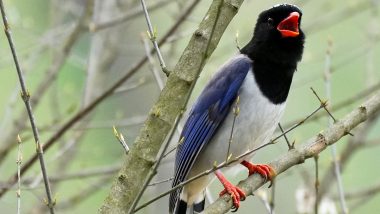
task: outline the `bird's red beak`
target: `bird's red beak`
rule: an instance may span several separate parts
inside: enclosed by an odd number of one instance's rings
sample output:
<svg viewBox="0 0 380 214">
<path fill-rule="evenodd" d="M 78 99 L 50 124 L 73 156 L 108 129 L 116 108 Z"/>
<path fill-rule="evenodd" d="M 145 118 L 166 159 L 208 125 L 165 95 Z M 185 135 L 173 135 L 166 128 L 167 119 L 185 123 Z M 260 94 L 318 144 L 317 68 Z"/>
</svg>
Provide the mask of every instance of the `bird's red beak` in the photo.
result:
<svg viewBox="0 0 380 214">
<path fill-rule="evenodd" d="M 277 27 L 277 30 L 281 33 L 282 37 L 295 37 L 299 35 L 299 27 L 298 29 L 299 24 L 299 20 L 300 14 L 297 12 L 291 12 L 289 16 L 279 23 Z"/>
</svg>

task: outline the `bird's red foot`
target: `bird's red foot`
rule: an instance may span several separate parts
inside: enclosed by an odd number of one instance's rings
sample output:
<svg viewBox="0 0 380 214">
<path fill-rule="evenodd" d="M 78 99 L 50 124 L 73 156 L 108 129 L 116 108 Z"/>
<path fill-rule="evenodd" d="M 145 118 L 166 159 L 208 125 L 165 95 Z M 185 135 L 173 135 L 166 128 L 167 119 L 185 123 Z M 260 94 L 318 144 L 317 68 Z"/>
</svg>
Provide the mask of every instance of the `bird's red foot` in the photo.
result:
<svg viewBox="0 0 380 214">
<path fill-rule="evenodd" d="M 272 182 L 272 181 L 276 174 L 272 167 L 271 167 L 268 165 L 261 164 L 257 165 L 251 163 L 247 161 L 242 161 L 241 164 L 246 167 L 249 171 L 249 176 L 255 173 L 257 173 L 264 177 L 266 181 L 269 180 Z M 273 184 L 271 182 L 270 186 Z"/>
<path fill-rule="evenodd" d="M 245 200 L 246 196 L 244 192 L 238 187 L 230 183 L 223 175 L 220 171 L 216 171 L 215 173 L 219 180 L 221 182 L 225 189 L 224 190 L 220 192 L 219 196 L 221 196 L 227 193 L 231 196 L 233 204 L 233 212 L 238 210 L 238 209 L 240 206 L 240 201 L 241 201 Z"/>
</svg>

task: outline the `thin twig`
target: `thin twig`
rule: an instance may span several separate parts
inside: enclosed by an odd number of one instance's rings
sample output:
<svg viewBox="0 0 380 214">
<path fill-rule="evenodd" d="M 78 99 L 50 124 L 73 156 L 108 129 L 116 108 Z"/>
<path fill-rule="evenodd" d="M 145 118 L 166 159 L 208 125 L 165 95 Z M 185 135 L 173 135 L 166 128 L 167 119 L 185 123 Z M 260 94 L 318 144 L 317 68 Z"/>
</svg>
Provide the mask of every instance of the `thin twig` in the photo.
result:
<svg viewBox="0 0 380 214">
<path fill-rule="evenodd" d="M 338 160 L 337 153 L 336 145 L 335 144 L 330 147 L 330 148 L 334 166 L 334 172 L 337 182 L 338 190 L 340 197 L 340 202 L 343 214 L 347 214 L 348 212 L 347 206 L 346 203 L 344 196 L 344 192 L 341 174 L 340 164 Z M 328 42 L 328 47 L 326 53 L 326 58 L 324 75 L 327 101 L 328 99 L 330 103 L 330 106 L 332 102 L 331 89 L 331 57 L 332 45 L 332 41 L 330 38 Z M 335 121 L 335 118 L 333 121 L 333 117 L 330 116 L 328 119 L 328 127 L 331 127 Z M 320 198 L 317 193 L 316 202 Z M 330 112 L 329 115 L 331 115 Z M 327 106 L 326 109 L 328 108 Z"/>
<path fill-rule="evenodd" d="M 315 189 L 315 197 L 314 210 L 314 214 L 318 214 L 319 205 L 319 201 L 317 200 L 318 196 L 319 188 L 319 166 L 318 162 L 319 158 L 319 156 L 318 154 L 314 156 L 315 168 L 315 181 L 314 185 Z"/>
<path fill-rule="evenodd" d="M 338 122 L 337 121 L 336 118 L 335 118 L 327 107 L 328 103 L 327 105 L 327 101 L 323 101 L 314 89 L 311 86 L 310 90 L 311 89 L 313 93 L 317 98 L 323 107 L 326 112 L 327 112 L 331 119 L 333 119 L 334 123 Z M 348 132 L 347 134 L 351 135 L 352 137 L 353 135 L 352 133 Z"/>
<path fill-rule="evenodd" d="M 49 148 L 59 139 L 75 124 L 81 119 L 89 113 L 99 104 L 112 94 L 115 90 L 131 77 L 144 65 L 147 60 L 147 57 L 144 57 L 122 77 L 112 86 L 101 95 L 95 99 L 88 105 L 76 114 L 68 121 L 64 124 L 61 127 L 44 145 L 44 150 L 47 150 Z M 191 4 L 178 19 L 177 21 L 159 42 L 159 46 L 163 44 L 167 41 L 168 37 L 174 33 L 185 20 L 187 16 L 191 13 L 200 0 L 194 0 Z M 31 167 L 37 159 L 37 155 L 35 155 L 25 163 L 21 169 L 21 175 L 31 168 Z M 17 173 L 16 173 L 10 177 L 8 181 L 9 184 L 12 185 L 17 181 Z M 0 191 L 0 198 L 10 189 L 8 188 L 2 188 Z M 152 49 L 151 53 L 156 50 Z"/>
<path fill-rule="evenodd" d="M 159 199 L 165 196 L 191 182 L 199 178 L 207 175 L 219 169 L 229 165 L 240 160 L 240 159 L 253 153 L 269 145 L 271 145 L 275 144 L 277 140 L 304 123 L 307 119 L 311 117 L 321 109 L 323 108 L 323 106 L 319 106 L 319 107 L 301 121 L 283 133 L 279 135 L 267 143 L 261 145 L 252 150 L 245 152 L 247 153 L 241 154 L 241 155 L 229 160 L 228 162 L 224 162 L 218 165 L 211 169 L 205 171 L 199 174 L 180 183 L 176 186 L 169 190 L 148 201 L 135 209 L 135 212 L 145 207 Z"/>
<path fill-rule="evenodd" d="M 330 106 L 330 111 L 336 111 L 348 106 L 356 102 L 361 99 L 365 98 L 366 97 L 375 91 L 378 91 L 376 90 L 380 89 L 380 82 L 378 82 L 378 83 L 368 88 L 361 91 L 353 96 L 350 97 L 336 104 Z M 307 121 L 310 122 L 315 121 L 325 116 L 326 116 L 327 113 L 324 111 L 322 111 L 309 120 Z M 286 129 L 293 125 L 295 123 L 301 120 L 299 119 L 298 119 L 291 121 L 286 123 L 286 124 L 282 126 Z"/>
<path fill-rule="evenodd" d="M 230 133 L 230 136 L 228 142 L 228 147 L 226 155 L 226 163 L 228 160 L 232 155 L 231 153 L 230 155 L 230 148 L 233 141 L 233 137 L 234 129 L 236 121 L 236 119 L 240 112 L 239 104 L 240 100 L 240 96 L 237 96 L 234 107 L 233 108 L 233 112 L 234 116 L 232 125 Z"/>
<path fill-rule="evenodd" d="M 165 155 L 164 153 L 164 157 L 168 156 L 168 155 L 177 149 L 178 144 L 176 144 L 170 149 L 169 150 Z"/>
<path fill-rule="evenodd" d="M 160 90 L 161 91 L 163 89 L 164 85 L 164 83 L 161 77 L 159 72 L 157 70 L 154 65 L 154 60 L 152 56 L 151 57 L 150 48 L 148 42 L 144 35 L 141 36 L 144 45 L 145 51 L 151 66 L 150 67 L 153 75 Z"/>
<path fill-rule="evenodd" d="M 153 29 L 149 15 L 147 10 L 146 5 L 144 0 L 140 0 L 144 13 L 148 27 L 148 35 L 156 51 L 157 56 L 159 60 L 162 71 L 167 75 L 165 76 L 169 76 L 169 72 L 166 67 L 166 65 L 160 51 L 157 41 L 156 42 L 157 34 L 155 30 L 153 30 Z"/>
<path fill-rule="evenodd" d="M 115 136 L 124 149 L 127 155 L 129 151 L 129 148 L 126 142 L 125 141 L 123 134 L 119 132 L 118 131 L 114 125 L 113 128 L 113 132 Z"/>
<path fill-rule="evenodd" d="M 159 184 L 165 183 L 173 180 L 174 178 L 175 177 L 170 177 L 170 178 L 163 180 L 155 182 L 150 183 L 148 186 L 155 186 Z"/>
<path fill-rule="evenodd" d="M 23 74 L 20 67 L 15 47 L 11 33 L 10 27 L 6 17 L 4 6 L 2 0 L 0 0 L 0 7 L 5 31 L 12 54 L 14 61 L 21 88 L 21 96 L 25 104 L 35 140 L 36 150 L 40 164 L 41 170 L 43 176 L 48 203 L 47 206 L 49 207 L 50 213 L 54 214 L 54 204 L 51 191 L 47 173 L 46 166 L 43 154 L 43 149 L 40 143 L 39 135 L 37 127 L 35 121 L 30 102 L 30 94 L 26 86 L 24 79 Z M 17 177 L 19 178 L 20 174 L 20 170 L 18 168 Z"/>
<path fill-rule="evenodd" d="M 284 138 L 288 146 L 289 151 L 290 150 L 295 148 L 294 147 L 295 142 L 292 143 L 292 145 L 285 134 L 284 134 Z M 282 134 L 283 133 L 285 132 L 284 131 L 280 123 L 278 123 L 278 125 Z"/>
<path fill-rule="evenodd" d="M 313 93 L 319 101 L 325 110 L 333 121 L 335 123 L 337 121 L 333 115 L 331 113 L 329 109 L 327 109 L 327 101 L 323 101 L 314 89 L 311 86 L 310 90 L 311 89 Z"/>
<path fill-rule="evenodd" d="M 17 214 L 20 214 L 21 212 L 21 180 L 20 171 L 20 167 L 22 163 L 21 145 L 22 141 L 19 135 L 17 137 L 18 148 L 17 151 L 17 158 L 16 162 L 17 166 L 18 180 L 18 185 L 16 193 L 17 197 Z"/>
</svg>

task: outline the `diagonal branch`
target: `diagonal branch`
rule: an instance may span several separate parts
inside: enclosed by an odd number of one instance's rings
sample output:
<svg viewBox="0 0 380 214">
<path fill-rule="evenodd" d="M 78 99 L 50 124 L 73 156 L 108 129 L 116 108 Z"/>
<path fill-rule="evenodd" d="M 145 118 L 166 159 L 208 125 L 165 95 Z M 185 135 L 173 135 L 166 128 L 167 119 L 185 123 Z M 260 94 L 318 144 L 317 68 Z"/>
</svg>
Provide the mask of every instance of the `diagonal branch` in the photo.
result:
<svg viewBox="0 0 380 214">
<path fill-rule="evenodd" d="M 302 147 L 291 150 L 276 160 L 269 164 L 279 175 L 294 166 L 302 163 L 307 159 L 311 158 L 323 151 L 329 146 L 334 144 L 344 136 L 348 134 L 348 132 L 375 114 L 380 111 L 380 91 L 377 91 L 373 97 L 368 100 L 362 105 L 347 115 L 325 131 L 322 132 L 307 141 Z M 226 213 L 232 208 L 232 202 L 230 196 L 224 195 L 208 207 L 203 213 L 207 214 Z M 255 174 L 240 182 L 238 186 L 243 189 L 246 195 L 251 195 L 253 191 L 254 191 L 266 183 L 264 179 L 260 175 Z"/>
</svg>

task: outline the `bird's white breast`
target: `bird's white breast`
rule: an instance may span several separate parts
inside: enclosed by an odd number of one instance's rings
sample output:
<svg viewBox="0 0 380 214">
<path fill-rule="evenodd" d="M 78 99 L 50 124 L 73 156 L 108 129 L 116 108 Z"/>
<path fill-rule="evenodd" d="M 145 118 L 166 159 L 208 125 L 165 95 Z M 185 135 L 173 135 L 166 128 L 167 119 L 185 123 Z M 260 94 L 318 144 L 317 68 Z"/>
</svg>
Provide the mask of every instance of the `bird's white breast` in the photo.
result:
<svg viewBox="0 0 380 214">
<path fill-rule="evenodd" d="M 239 92 L 240 101 L 238 105 L 241 111 L 236 118 L 233 134 L 232 142 L 230 146 L 229 154 L 232 154 L 232 157 L 236 157 L 250 150 L 254 149 L 258 146 L 269 141 L 281 117 L 285 107 L 285 103 L 279 104 L 273 104 L 262 94 L 254 78 L 253 72 L 249 71 Z M 198 156 L 196 161 L 189 174 L 189 178 L 213 167 L 214 162 L 219 164 L 226 160 L 230 136 L 234 118 L 233 107 L 230 112 L 212 140 L 205 147 Z M 214 176 L 210 175 L 191 183 L 185 189 L 188 197 L 195 196 L 207 186 Z M 243 159 L 249 161 L 250 156 Z"/>
<path fill-rule="evenodd" d="M 262 94 L 254 78 L 252 71 L 249 71 L 239 92 L 240 101 L 238 105 L 240 110 L 240 112 L 236 118 L 234 128 L 232 142 L 230 146 L 230 154 L 234 157 L 253 149 L 260 145 L 269 141 L 281 117 L 285 107 L 285 103 L 279 104 L 273 104 Z M 220 163 L 226 160 L 229 141 L 234 118 L 233 107 L 231 111 L 213 138 L 200 154 L 195 164 L 198 165 L 206 165 L 210 168 L 215 162 Z"/>
</svg>

